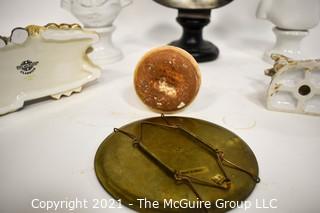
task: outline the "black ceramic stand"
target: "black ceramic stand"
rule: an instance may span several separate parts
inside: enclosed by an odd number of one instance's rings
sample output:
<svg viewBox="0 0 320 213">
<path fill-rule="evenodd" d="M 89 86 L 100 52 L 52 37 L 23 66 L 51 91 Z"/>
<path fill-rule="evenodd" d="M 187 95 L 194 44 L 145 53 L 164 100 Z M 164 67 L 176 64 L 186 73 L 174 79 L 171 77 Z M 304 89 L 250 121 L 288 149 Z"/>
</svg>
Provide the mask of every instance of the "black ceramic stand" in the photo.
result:
<svg viewBox="0 0 320 213">
<path fill-rule="evenodd" d="M 202 33 L 203 29 L 210 21 L 210 16 L 211 10 L 207 9 L 187 10 L 189 9 L 179 9 L 177 20 L 179 24 L 183 26 L 183 34 L 181 38 L 177 41 L 173 41 L 170 45 L 176 46 L 184 49 L 190 53 L 198 62 L 202 62 L 213 61 L 218 57 L 219 53 L 219 49 L 215 45 L 210 42 L 203 39 Z"/>
</svg>

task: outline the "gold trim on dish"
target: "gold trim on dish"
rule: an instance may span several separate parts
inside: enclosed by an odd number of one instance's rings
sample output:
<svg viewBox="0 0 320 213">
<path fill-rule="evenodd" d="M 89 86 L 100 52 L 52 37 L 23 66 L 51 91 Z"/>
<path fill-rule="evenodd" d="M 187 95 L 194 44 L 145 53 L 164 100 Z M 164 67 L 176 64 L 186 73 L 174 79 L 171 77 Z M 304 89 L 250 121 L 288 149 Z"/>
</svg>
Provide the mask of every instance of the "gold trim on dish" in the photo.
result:
<svg viewBox="0 0 320 213">
<path fill-rule="evenodd" d="M 40 31 L 45 28 L 43 26 L 33 25 L 29 25 L 25 28 L 28 32 L 30 37 L 31 36 L 34 36 L 39 35 Z"/>
<path fill-rule="evenodd" d="M 43 30 L 48 29 L 52 29 L 71 30 L 82 30 L 82 28 L 79 24 L 73 23 L 75 24 L 68 24 L 64 23 L 60 24 L 52 23 L 48 23 L 48 24 L 44 26 L 34 25 L 29 25 L 25 28 L 28 32 L 30 37 L 31 36 L 35 36 L 39 35 L 39 33 Z"/>
</svg>

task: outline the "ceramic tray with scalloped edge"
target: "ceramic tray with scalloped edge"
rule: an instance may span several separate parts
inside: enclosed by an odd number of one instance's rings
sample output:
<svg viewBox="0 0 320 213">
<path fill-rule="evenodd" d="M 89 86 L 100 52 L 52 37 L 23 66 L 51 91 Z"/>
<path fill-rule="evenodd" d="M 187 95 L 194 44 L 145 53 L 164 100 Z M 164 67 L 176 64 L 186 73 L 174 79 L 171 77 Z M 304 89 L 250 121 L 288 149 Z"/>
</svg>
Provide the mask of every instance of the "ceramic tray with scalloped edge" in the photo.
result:
<svg viewBox="0 0 320 213">
<path fill-rule="evenodd" d="M 39 26 L 31 25 L 24 28 L 15 28 L 11 33 L 10 37 L 0 37 L 0 115 L 15 111 L 23 107 L 25 101 L 36 99 L 43 97 L 48 96 L 58 99 L 63 95 L 69 96 L 74 92 L 80 92 L 83 85 L 98 78 L 101 72 L 99 68 L 91 62 L 87 55 L 90 50 L 90 46 L 99 40 L 97 33 L 85 31 L 78 25 L 74 24 L 70 25 L 66 24 L 56 25 L 58 24 L 49 24 L 45 26 Z"/>
</svg>

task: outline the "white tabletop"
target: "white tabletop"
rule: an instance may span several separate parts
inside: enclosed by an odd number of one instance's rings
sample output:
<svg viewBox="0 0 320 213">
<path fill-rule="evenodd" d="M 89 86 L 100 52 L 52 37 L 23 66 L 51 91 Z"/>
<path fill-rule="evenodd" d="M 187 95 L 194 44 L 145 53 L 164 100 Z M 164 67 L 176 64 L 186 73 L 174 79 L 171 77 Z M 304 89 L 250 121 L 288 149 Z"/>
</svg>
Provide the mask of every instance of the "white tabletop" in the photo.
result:
<svg viewBox="0 0 320 213">
<path fill-rule="evenodd" d="M 106 136 L 112 132 L 113 127 L 118 127 L 133 121 L 157 115 L 144 106 L 135 94 L 133 84 L 133 70 L 140 57 L 150 48 L 164 44 L 180 37 L 181 29 L 175 20 L 178 11 L 157 4 L 150 0 L 135 0 L 133 4 L 123 10 L 115 23 L 117 28 L 114 34 L 114 41 L 123 50 L 125 58 L 103 70 L 101 79 L 85 87 L 82 92 L 60 100 L 45 99 L 26 104 L 22 110 L 0 117 L 0 213 L 12 213 L 47 212 L 43 209 L 35 209 L 31 207 L 32 200 L 51 201 L 86 199 L 90 202 L 94 199 L 111 199 L 110 195 L 101 187 L 95 175 L 93 166 L 96 150 Z M 210 25 L 204 29 L 205 38 L 220 46 L 221 54 L 217 61 L 200 64 L 202 79 L 201 91 L 192 105 L 176 115 L 193 117 L 207 120 L 228 128 L 246 141 L 256 155 L 259 164 L 261 181 L 247 200 L 254 202 L 259 201 L 277 199 L 277 209 L 258 209 L 267 212 L 319 212 L 320 176 L 319 168 L 320 132 L 320 117 L 267 111 L 265 104 L 265 95 L 270 79 L 262 72 L 271 66 L 261 60 L 263 52 L 274 40 L 271 23 L 255 19 L 255 11 L 258 0 L 237 0 L 226 7 L 212 11 L 212 19 Z M 8 35 L 14 27 L 35 24 L 43 25 L 52 22 L 60 22 L 72 23 L 77 21 L 73 16 L 59 7 L 59 0 L 0 0 L 0 35 Z M 310 35 L 303 41 L 303 50 L 311 57 L 320 57 L 320 45 L 319 40 L 320 26 L 310 31 Z M 74 212 L 133 212 L 125 207 L 118 209 L 93 209 L 89 205 L 90 209 L 80 208 Z M 245 210 L 237 209 L 233 212 L 257 212 L 256 207 Z M 56 212 L 71 212 L 64 208 L 58 208 Z"/>
</svg>

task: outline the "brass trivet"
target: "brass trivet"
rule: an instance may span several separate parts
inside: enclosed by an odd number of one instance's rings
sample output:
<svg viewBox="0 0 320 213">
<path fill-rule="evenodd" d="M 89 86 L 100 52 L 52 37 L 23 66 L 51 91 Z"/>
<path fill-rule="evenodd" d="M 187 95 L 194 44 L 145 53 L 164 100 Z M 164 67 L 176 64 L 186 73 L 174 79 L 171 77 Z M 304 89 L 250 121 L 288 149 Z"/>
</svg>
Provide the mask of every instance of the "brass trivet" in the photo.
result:
<svg viewBox="0 0 320 213">
<path fill-rule="evenodd" d="M 245 199 L 251 192 L 259 181 L 257 161 L 253 153 L 243 140 L 231 132 L 214 124 L 198 119 L 182 117 L 162 117 L 151 118 L 131 123 L 121 128 L 115 128 L 113 133 L 107 137 L 98 149 L 95 159 L 95 168 L 98 179 L 104 188 L 116 199 L 121 199 L 122 203 L 140 212 L 223 212 L 228 210 L 214 207 L 215 200 L 221 199 L 231 201 L 240 201 Z M 208 201 L 212 203 L 211 209 L 201 208 L 170 208 L 164 204 L 165 200 L 180 201 L 185 199 L 191 202 Z M 139 199 L 144 199 L 160 202 L 159 208 L 141 208 Z"/>
</svg>

